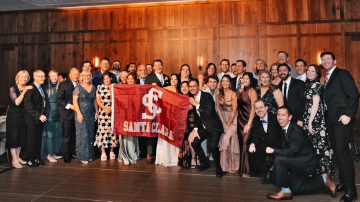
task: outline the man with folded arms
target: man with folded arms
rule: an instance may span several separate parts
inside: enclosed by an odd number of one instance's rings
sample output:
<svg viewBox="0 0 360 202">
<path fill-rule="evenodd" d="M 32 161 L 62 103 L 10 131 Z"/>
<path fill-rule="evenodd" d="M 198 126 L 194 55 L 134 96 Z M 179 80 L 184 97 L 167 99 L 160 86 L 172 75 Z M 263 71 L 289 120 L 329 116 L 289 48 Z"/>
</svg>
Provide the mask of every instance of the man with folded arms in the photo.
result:
<svg viewBox="0 0 360 202">
<path fill-rule="evenodd" d="M 309 173 L 313 173 L 315 171 L 317 162 L 309 136 L 305 134 L 301 127 L 290 121 L 292 117 L 290 109 L 284 106 L 278 109 L 277 116 L 278 121 L 283 130 L 283 138 L 282 149 L 274 149 L 270 147 L 266 147 L 266 153 L 275 155 L 274 165 L 275 175 L 275 184 L 282 188 L 279 192 L 266 195 L 268 199 L 277 200 L 288 200 L 292 199 L 292 195 L 304 194 L 314 192 L 327 187 L 330 191 L 332 196 L 335 197 L 335 186 L 331 181 L 327 174 L 313 178 L 309 178 Z"/>
</svg>

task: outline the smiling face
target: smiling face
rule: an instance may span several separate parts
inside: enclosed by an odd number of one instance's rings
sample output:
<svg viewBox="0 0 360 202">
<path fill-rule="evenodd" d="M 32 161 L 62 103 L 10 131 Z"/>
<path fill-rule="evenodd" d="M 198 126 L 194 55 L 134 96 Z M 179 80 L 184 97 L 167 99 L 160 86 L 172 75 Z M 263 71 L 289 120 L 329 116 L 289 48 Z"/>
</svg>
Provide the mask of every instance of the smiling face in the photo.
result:
<svg viewBox="0 0 360 202">
<path fill-rule="evenodd" d="M 243 86 L 246 87 L 250 87 L 251 86 L 251 82 L 249 76 L 248 75 L 244 75 L 241 81 L 242 81 Z"/>
<path fill-rule="evenodd" d="M 152 65 L 148 64 L 147 66 L 146 64 L 146 69 L 148 74 L 151 74 L 153 72 L 153 68 Z"/>
<path fill-rule="evenodd" d="M 147 77 L 147 73 L 146 68 L 144 65 L 140 65 L 137 70 L 137 73 L 138 77 L 143 78 L 141 79 L 145 79 Z"/>
<path fill-rule="evenodd" d="M 132 74 L 129 74 L 127 77 L 127 81 L 126 79 L 127 84 L 135 84 L 135 79 Z"/>
<path fill-rule="evenodd" d="M 111 78 L 107 75 L 105 75 L 103 79 L 104 85 L 106 86 L 110 86 L 111 84 Z"/>
<path fill-rule="evenodd" d="M 162 74 L 163 67 L 162 66 L 161 62 L 156 61 L 155 63 L 154 61 L 154 71 L 158 74 Z"/>
<path fill-rule="evenodd" d="M 209 77 L 207 85 L 210 89 L 211 90 L 215 90 L 217 87 L 218 83 L 216 79 L 210 78 Z"/>
<path fill-rule="evenodd" d="M 256 115 L 260 117 L 260 118 L 264 118 L 266 116 L 268 107 L 266 106 L 265 105 L 263 101 L 257 101 L 254 106 Z"/>
<path fill-rule="evenodd" d="M 334 60 L 330 54 L 326 54 L 328 55 L 323 55 L 325 56 L 321 57 L 321 61 L 322 65 L 327 71 L 331 69 L 336 66 L 336 60 Z"/>
<path fill-rule="evenodd" d="M 282 80 L 287 80 L 288 76 L 289 78 L 290 73 L 289 69 L 285 66 L 280 66 L 279 69 L 279 75 Z"/>
<path fill-rule="evenodd" d="M 222 61 L 220 66 L 221 70 L 221 71 L 225 73 L 228 72 L 229 68 L 229 63 L 226 61 Z"/>
<path fill-rule="evenodd" d="M 207 71 L 209 76 L 214 74 L 215 72 L 215 66 L 214 65 L 210 65 Z"/>
<path fill-rule="evenodd" d="M 278 66 L 277 65 L 273 65 L 271 68 L 271 74 L 274 78 L 279 76 L 278 70 Z"/>
<path fill-rule="evenodd" d="M 102 60 L 100 64 L 100 67 L 103 72 L 107 71 L 108 70 L 110 66 L 109 61 L 105 60 Z"/>
<path fill-rule="evenodd" d="M 307 71 L 306 74 L 307 78 L 311 81 L 313 81 L 317 79 L 318 75 L 314 66 L 309 66 Z"/>
<path fill-rule="evenodd" d="M 42 85 L 44 83 L 45 79 L 46 79 L 45 74 L 43 71 L 39 71 L 35 73 L 34 74 L 34 83 L 36 83 L 38 85 Z"/>
<path fill-rule="evenodd" d="M 187 95 L 189 92 L 189 88 L 187 83 L 182 83 L 181 88 L 181 92 L 183 95 Z"/>
<path fill-rule="evenodd" d="M 17 82 L 16 83 L 20 85 L 25 85 L 29 80 L 29 78 L 28 74 L 24 73 L 20 73 L 17 79 Z"/>
<path fill-rule="evenodd" d="M 50 82 L 54 84 L 58 81 L 58 74 L 55 72 L 50 72 L 49 75 Z"/>
<path fill-rule="evenodd" d="M 283 64 L 288 62 L 288 59 L 285 53 L 279 53 L 277 58 L 277 62 L 280 64 Z"/>
<path fill-rule="evenodd" d="M 290 123 L 292 116 L 288 114 L 287 110 L 285 109 L 279 109 L 277 113 L 277 119 L 279 123 L 280 126 L 284 128 L 285 127 Z"/>
<path fill-rule="evenodd" d="M 242 62 L 237 62 L 236 65 L 238 75 L 241 75 L 245 72 L 246 68 L 247 67 L 244 67 Z"/>
<path fill-rule="evenodd" d="M 297 61 L 295 65 L 296 71 L 298 74 L 299 75 L 303 75 L 305 73 L 306 69 L 306 67 L 303 61 Z"/>
<path fill-rule="evenodd" d="M 195 81 L 191 81 L 189 84 L 189 90 L 192 95 L 197 95 L 200 90 L 198 83 Z"/>
<path fill-rule="evenodd" d="M 176 75 L 172 75 L 171 77 L 170 84 L 171 82 L 171 86 L 177 86 L 178 82 L 177 76 Z"/>
<path fill-rule="evenodd" d="M 224 89 L 228 89 L 230 86 L 230 81 L 227 77 L 223 77 L 221 81 L 221 84 Z"/>
<path fill-rule="evenodd" d="M 265 65 L 264 61 L 260 60 L 259 60 L 257 61 L 256 62 L 256 69 L 260 71 L 264 70 L 265 69 Z"/>
<path fill-rule="evenodd" d="M 238 75 L 237 69 L 237 66 L 236 65 L 232 65 L 234 66 L 231 66 L 231 71 L 235 77 L 236 76 Z"/>
<path fill-rule="evenodd" d="M 126 74 L 122 74 L 121 73 L 120 78 L 122 84 L 126 84 L 127 76 Z"/>
<path fill-rule="evenodd" d="M 72 69 L 69 74 L 69 77 L 71 81 L 76 82 L 79 80 L 80 75 L 79 70 L 75 69 Z"/>
<path fill-rule="evenodd" d="M 88 63 L 84 63 L 82 69 L 83 71 L 87 71 L 91 72 L 92 66 L 91 68 L 91 64 L 87 62 Z"/>
<path fill-rule="evenodd" d="M 271 80 L 269 75 L 266 73 L 264 72 L 260 74 L 259 79 L 260 77 L 260 82 L 261 86 L 269 86 L 270 84 L 270 80 Z"/>
<path fill-rule="evenodd" d="M 129 73 L 135 73 L 136 71 L 136 65 L 134 64 L 130 64 L 129 69 L 128 68 Z"/>
<path fill-rule="evenodd" d="M 181 69 L 181 72 L 180 73 L 182 78 L 189 78 L 190 73 L 190 69 L 189 66 L 185 66 L 187 65 L 183 66 Z"/>
<path fill-rule="evenodd" d="M 82 83 L 88 84 L 91 83 L 91 73 L 87 71 L 83 71 L 81 74 Z"/>
</svg>

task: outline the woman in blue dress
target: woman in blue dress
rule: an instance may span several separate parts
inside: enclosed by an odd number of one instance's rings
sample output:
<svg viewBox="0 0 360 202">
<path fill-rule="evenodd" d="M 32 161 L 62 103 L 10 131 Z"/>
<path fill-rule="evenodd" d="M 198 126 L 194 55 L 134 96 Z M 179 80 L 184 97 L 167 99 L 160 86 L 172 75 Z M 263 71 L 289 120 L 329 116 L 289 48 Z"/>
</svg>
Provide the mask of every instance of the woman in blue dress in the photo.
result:
<svg viewBox="0 0 360 202">
<path fill-rule="evenodd" d="M 45 113 L 47 114 L 47 121 L 45 122 L 42 140 L 41 156 L 44 157 L 46 156 L 49 162 L 57 162 L 57 159 L 61 159 L 61 156 L 57 156 L 54 154 L 61 152 L 62 138 L 62 131 L 61 126 L 59 121 L 58 106 L 56 100 L 56 96 L 58 88 L 58 72 L 55 70 L 51 70 L 48 75 L 49 76 L 48 80 L 48 84 L 44 85 L 43 89 L 47 99 L 46 102 L 46 109 Z"/>
<path fill-rule="evenodd" d="M 95 87 L 91 84 L 92 78 L 91 73 L 87 71 L 83 71 L 80 75 L 79 83 L 74 90 L 73 95 L 73 103 L 75 110 L 76 143 L 76 158 L 83 163 L 86 164 L 90 161 L 92 161 L 94 150 L 93 143 L 94 145 L 94 123 L 97 118 L 97 106 L 95 98 L 96 98 L 96 91 Z"/>
</svg>

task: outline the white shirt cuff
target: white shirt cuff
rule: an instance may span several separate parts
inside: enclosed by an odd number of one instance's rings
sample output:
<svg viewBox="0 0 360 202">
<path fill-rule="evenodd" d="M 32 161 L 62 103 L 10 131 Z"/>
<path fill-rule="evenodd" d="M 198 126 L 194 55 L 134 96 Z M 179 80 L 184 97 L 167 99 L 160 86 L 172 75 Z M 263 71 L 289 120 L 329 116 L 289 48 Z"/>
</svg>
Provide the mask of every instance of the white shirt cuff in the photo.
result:
<svg viewBox="0 0 360 202">
<path fill-rule="evenodd" d="M 71 106 L 71 104 L 67 104 L 65 107 L 65 109 L 69 110 Z"/>
</svg>

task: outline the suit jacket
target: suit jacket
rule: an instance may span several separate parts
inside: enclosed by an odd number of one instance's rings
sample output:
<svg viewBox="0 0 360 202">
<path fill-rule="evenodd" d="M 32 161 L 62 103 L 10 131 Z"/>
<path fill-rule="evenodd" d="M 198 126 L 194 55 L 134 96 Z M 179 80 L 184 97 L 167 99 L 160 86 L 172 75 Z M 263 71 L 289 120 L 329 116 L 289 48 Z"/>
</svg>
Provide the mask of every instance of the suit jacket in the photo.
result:
<svg viewBox="0 0 360 202">
<path fill-rule="evenodd" d="M 302 128 L 296 124 L 292 122 L 291 121 L 286 134 L 282 133 L 283 134 L 282 149 L 275 149 L 274 152 L 275 155 L 281 155 L 286 157 L 295 158 L 314 156 L 314 152 L 312 144 L 308 135 L 304 132 Z"/>
<path fill-rule="evenodd" d="M 304 96 L 305 90 L 305 83 L 302 81 L 297 79 L 291 78 L 290 84 L 291 85 L 287 86 L 288 90 L 287 100 L 284 100 L 285 105 L 290 108 L 290 109 L 292 113 L 292 121 L 296 123 L 302 116 L 304 112 L 305 102 L 305 94 Z M 282 92 L 282 90 L 283 81 L 282 80 L 279 84 L 279 87 Z"/>
<path fill-rule="evenodd" d="M 223 132 L 223 126 L 221 122 L 215 109 L 215 103 L 211 94 L 201 91 L 200 104 L 198 111 L 200 113 L 195 113 L 195 127 L 196 127 L 200 129 L 205 129 L 212 132 L 213 133 L 221 135 Z"/>
<path fill-rule="evenodd" d="M 346 70 L 340 69 L 336 67 L 332 73 L 324 90 L 324 97 L 327 108 L 326 117 L 330 124 L 338 122 L 340 116 L 345 115 L 350 117 L 355 118 L 357 110 L 359 103 L 359 92 L 353 78 L 350 73 Z"/>
<path fill-rule="evenodd" d="M 101 71 L 99 71 L 95 72 L 92 76 L 92 84 L 97 88 L 98 85 L 101 85 L 101 78 L 102 74 Z M 113 73 L 109 71 L 111 75 L 111 83 L 115 83 L 115 84 L 117 83 L 117 79 L 115 75 L 114 73 L 113 75 Z"/>
<path fill-rule="evenodd" d="M 264 147 L 281 148 L 282 140 L 282 131 L 281 127 L 278 122 L 275 115 L 271 113 L 266 113 L 268 114 L 267 127 L 267 132 L 264 131 L 263 125 L 261 121 L 259 116 L 255 116 L 253 122 L 253 126 L 252 128 L 250 137 L 252 137 L 251 142 L 255 144 L 256 148 L 260 145 Z"/>
<path fill-rule="evenodd" d="M 139 76 L 136 80 L 136 84 L 142 84 L 140 82 L 140 78 Z M 143 84 L 146 84 L 146 77 L 145 79 L 145 83 Z"/>
<path fill-rule="evenodd" d="M 39 120 L 41 114 L 42 116 L 45 111 L 45 102 L 46 98 L 45 96 L 45 101 L 43 98 L 41 94 L 35 84 L 34 83 L 30 85 L 34 88 L 29 90 L 25 93 L 24 100 L 24 104 L 26 112 L 25 115 L 25 123 L 28 124 L 40 124 L 44 123 Z M 43 94 L 46 96 L 45 93 Z"/>
<path fill-rule="evenodd" d="M 158 78 L 155 73 L 151 73 L 153 74 L 148 75 L 146 79 L 145 84 L 149 84 L 156 83 L 157 85 L 158 86 L 163 87 L 170 86 L 170 80 L 169 76 L 168 76 L 164 74 L 163 73 L 164 85 L 161 85 L 161 83 L 159 79 Z"/>
<path fill-rule="evenodd" d="M 65 107 L 69 104 L 73 105 L 73 93 L 74 87 L 72 81 L 69 79 L 67 79 L 59 84 L 58 92 L 57 93 L 56 97 L 56 101 L 58 104 L 58 108 L 59 116 L 60 120 L 72 120 L 74 117 L 74 111 L 70 109 L 66 109 Z"/>
<path fill-rule="evenodd" d="M 231 78 L 231 84 L 232 90 L 233 88 L 236 92 L 237 88 L 236 90 L 236 84 L 238 77 L 237 76 L 233 78 Z"/>
</svg>

